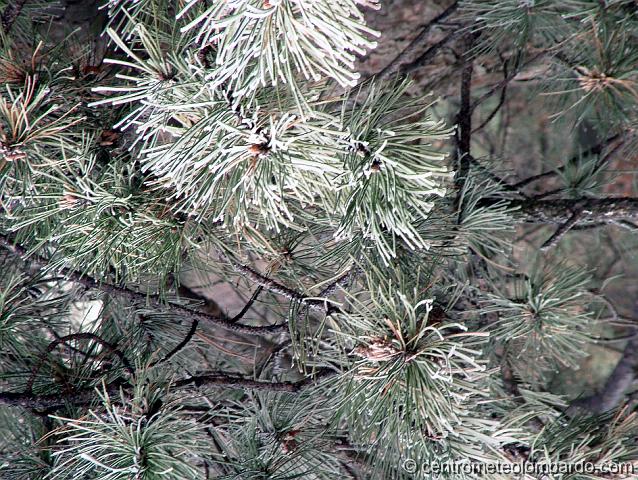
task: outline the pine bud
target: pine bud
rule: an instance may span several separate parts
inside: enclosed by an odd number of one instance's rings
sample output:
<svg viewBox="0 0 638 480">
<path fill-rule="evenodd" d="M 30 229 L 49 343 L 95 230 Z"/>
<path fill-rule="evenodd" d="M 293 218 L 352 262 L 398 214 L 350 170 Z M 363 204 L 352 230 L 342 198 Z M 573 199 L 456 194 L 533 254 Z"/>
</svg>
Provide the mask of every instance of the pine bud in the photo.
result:
<svg viewBox="0 0 638 480">
<path fill-rule="evenodd" d="M 6 161 L 11 162 L 23 159 L 27 156 L 25 152 L 15 146 L 5 144 L 4 142 L 0 142 L 0 157 L 3 157 Z"/>
<path fill-rule="evenodd" d="M 111 146 L 115 144 L 118 139 L 120 135 L 119 133 L 113 130 L 103 130 L 100 136 L 99 143 L 100 146 Z"/>
<path fill-rule="evenodd" d="M 257 156 L 263 156 L 267 155 L 270 151 L 269 145 L 265 144 L 253 144 L 248 147 L 248 150 L 252 155 Z"/>
<path fill-rule="evenodd" d="M 78 203 L 80 199 L 72 192 L 65 191 L 63 197 L 58 203 L 60 210 L 69 210 L 74 208 Z"/>
<path fill-rule="evenodd" d="M 389 361 L 401 353 L 392 343 L 389 339 L 381 337 L 374 337 L 368 345 L 358 345 L 353 351 L 354 354 L 372 361 L 376 362 Z"/>
<path fill-rule="evenodd" d="M 370 168 L 371 172 L 376 173 L 381 171 L 381 162 L 377 159 L 375 159 L 372 164 Z"/>
</svg>

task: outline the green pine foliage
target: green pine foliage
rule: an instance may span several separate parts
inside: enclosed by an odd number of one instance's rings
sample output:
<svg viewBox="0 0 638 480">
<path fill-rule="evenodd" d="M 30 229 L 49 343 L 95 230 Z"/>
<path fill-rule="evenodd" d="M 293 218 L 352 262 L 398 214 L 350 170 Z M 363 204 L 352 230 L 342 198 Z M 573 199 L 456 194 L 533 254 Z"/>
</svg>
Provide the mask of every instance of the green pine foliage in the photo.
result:
<svg viewBox="0 0 638 480">
<path fill-rule="evenodd" d="M 422 30 L 439 29 L 443 37 L 392 61 L 393 76 L 363 78 L 360 63 L 385 38 L 368 21 L 386 3 L 369 0 L 109 0 L 102 5 L 97 33 L 68 32 L 57 16 L 57 2 L 0 2 L 0 476 L 9 480 L 382 479 L 429 479 L 431 462 L 514 463 L 522 461 L 637 465 L 635 394 L 631 389 L 635 326 L 604 294 L 613 268 L 600 275 L 562 243 L 596 231 L 621 236 L 624 251 L 613 251 L 617 262 L 631 251 L 638 200 L 603 198 L 612 186 L 611 157 L 634 152 L 638 119 L 638 11 L 633 0 L 448 1 L 446 13 Z M 523 127 L 509 125 L 520 102 L 538 109 L 562 140 L 561 162 L 535 176 L 508 161 L 507 139 L 536 142 L 532 119 Z M 623 342 L 618 366 L 591 396 L 556 387 L 586 363 L 594 345 L 611 350 Z M 427 70 L 433 95 L 410 77 L 419 62 L 445 52 L 455 59 L 445 68 Z M 444 479 L 512 478 L 508 473 L 442 473 Z M 552 475 L 556 479 L 607 479 L 608 473 Z M 592 404 L 609 393 L 613 409 L 575 408 Z M 526 223 L 545 224 L 540 241 Z M 532 161 L 533 150 L 514 153 Z M 603 248 L 591 241 L 588 256 Z M 601 304 L 613 318 L 606 323 Z"/>
</svg>

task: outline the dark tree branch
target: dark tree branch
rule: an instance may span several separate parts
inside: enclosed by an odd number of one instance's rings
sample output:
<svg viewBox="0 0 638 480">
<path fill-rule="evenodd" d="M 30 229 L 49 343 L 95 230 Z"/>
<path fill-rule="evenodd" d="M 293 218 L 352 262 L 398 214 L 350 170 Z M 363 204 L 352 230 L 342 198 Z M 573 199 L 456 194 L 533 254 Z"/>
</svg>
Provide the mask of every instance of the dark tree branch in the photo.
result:
<svg viewBox="0 0 638 480">
<path fill-rule="evenodd" d="M 235 323 L 243 318 L 243 317 L 248 311 L 252 306 L 259 296 L 262 291 L 264 287 L 260 285 L 254 292 L 249 300 L 239 313 L 233 317 L 229 319 L 229 322 Z"/>
<path fill-rule="evenodd" d="M 456 148 L 457 146 L 456 170 L 454 180 L 457 192 L 454 203 L 458 211 L 459 224 L 462 217 L 463 209 L 461 204 L 462 192 L 465 181 L 469 173 L 473 158 L 471 154 L 472 119 L 471 102 L 471 87 L 473 72 L 473 59 L 469 54 L 476 38 L 473 34 L 467 39 L 466 52 L 466 58 L 461 75 L 460 98 L 460 104 L 459 111 L 456 117 L 457 128 L 455 134 Z"/>
<path fill-rule="evenodd" d="M 144 302 L 148 303 L 159 311 L 167 311 L 176 315 L 180 315 L 191 321 L 196 320 L 200 322 L 212 324 L 234 332 L 252 335 L 260 335 L 276 333 L 286 330 L 289 326 L 285 323 L 266 326 L 254 326 L 232 323 L 226 319 L 195 310 L 189 307 L 173 303 L 164 303 L 158 295 L 135 291 L 128 288 L 99 282 L 95 279 L 79 272 L 68 269 L 62 269 L 62 274 L 69 280 L 82 285 L 88 289 L 96 289 L 132 303 Z M 46 267 L 48 262 L 44 259 L 34 255 L 25 258 L 28 252 L 25 248 L 10 241 L 8 237 L 0 234 L 0 246 L 25 262 L 35 264 L 41 268 Z"/>
<path fill-rule="evenodd" d="M 87 332 L 81 332 L 60 337 L 50 343 L 45 351 L 39 357 L 38 362 L 33 368 L 25 388 L 27 394 L 32 393 L 33 384 L 38 373 L 49 353 L 50 353 L 59 345 L 71 340 L 78 340 L 82 339 L 94 341 L 98 343 L 111 353 L 118 357 L 128 372 L 132 375 L 135 372 L 130 363 L 123 353 L 115 346 L 99 337 L 100 336 Z"/>
<path fill-rule="evenodd" d="M 408 75 L 428 64 L 442 48 L 458 38 L 464 32 L 459 28 L 442 39 L 433 45 L 420 56 L 412 62 L 405 65 L 399 69 L 398 74 L 407 76 Z"/>
<path fill-rule="evenodd" d="M 632 231 L 634 231 L 638 230 L 638 225 L 632 222 L 625 220 L 620 219 L 622 220 L 611 220 L 610 223 L 611 223 L 622 228 Z"/>
<path fill-rule="evenodd" d="M 457 144 L 459 152 L 459 167 L 458 178 L 465 178 L 469 170 L 471 162 L 471 145 L 472 123 L 471 100 L 471 85 L 473 73 L 473 63 L 472 59 L 467 59 L 461 75 L 461 91 L 460 108 L 457 117 Z"/>
<path fill-rule="evenodd" d="M 568 221 L 576 210 L 580 210 L 579 222 L 586 223 L 604 222 L 608 223 L 621 218 L 638 218 L 638 198 L 626 197 L 610 197 L 606 198 L 587 198 L 542 200 L 530 199 L 514 200 L 510 201 L 510 207 L 517 209 L 525 221 L 531 223 L 564 223 Z"/>
<path fill-rule="evenodd" d="M 474 128 L 473 132 L 479 131 L 489 124 L 490 121 L 495 117 L 498 112 L 503 106 L 505 102 L 507 95 L 507 89 L 509 82 L 505 82 L 502 87 L 500 96 L 499 101 L 497 105 L 487 117 L 478 127 Z M 507 64 L 508 63 L 504 62 L 503 67 L 503 73 L 506 80 L 508 77 L 508 73 Z M 473 112 L 476 107 L 476 103 L 471 106 L 471 112 Z"/>
<path fill-rule="evenodd" d="M 199 323 L 197 319 L 194 319 L 189 330 L 186 335 L 179 344 L 178 344 L 165 356 L 160 360 L 154 363 L 150 366 L 154 366 L 167 361 L 171 358 L 187 345 L 191 340 L 195 334 Z"/>
<path fill-rule="evenodd" d="M 505 78 L 493 86 L 485 93 L 476 100 L 474 102 L 472 105 L 472 111 L 474 111 L 477 107 L 483 103 L 498 91 L 504 89 L 520 72 L 523 67 L 528 66 L 538 59 L 546 54 L 548 52 L 542 51 L 531 57 L 521 66 L 520 65 L 513 69 L 510 73 L 504 74 Z"/>
<path fill-rule="evenodd" d="M 476 159 L 472 157 L 471 161 L 471 165 L 475 166 L 481 170 L 492 180 L 499 185 L 500 185 L 503 190 L 514 193 L 522 197 L 527 198 L 527 196 L 506 182 L 506 181 L 495 174 L 487 167 L 483 165 Z"/>
<path fill-rule="evenodd" d="M 573 215 L 564 223 L 560 225 L 552 236 L 541 246 L 540 251 L 546 251 L 554 247 L 569 230 L 576 225 L 580 218 L 582 211 L 581 209 L 574 211 Z"/>
<path fill-rule="evenodd" d="M 523 188 L 533 182 L 557 175 L 565 170 L 565 169 L 579 161 L 580 157 L 586 157 L 594 155 L 600 155 L 606 147 L 607 147 L 615 141 L 622 137 L 623 133 L 619 133 L 610 137 L 598 144 L 581 153 L 570 158 L 564 165 L 553 170 L 529 177 L 513 185 L 517 189 Z"/>
<path fill-rule="evenodd" d="M 618 363 L 600 391 L 594 395 L 576 400 L 572 402 L 568 409 L 568 413 L 575 413 L 580 410 L 584 410 L 596 413 L 602 413 L 611 410 L 620 404 L 625 393 L 634 381 L 636 375 L 635 370 L 638 365 L 638 336 L 632 338 L 628 342 Z"/>
<path fill-rule="evenodd" d="M 378 81 L 382 81 L 385 80 L 400 69 L 403 64 L 423 45 L 432 28 L 444 20 L 456 11 L 458 7 L 458 0 L 455 0 L 451 5 L 425 25 L 419 33 L 402 52 L 380 71 L 375 76 Z"/>
<path fill-rule="evenodd" d="M 201 388 L 223 388 L 298 393 L 317 384 L 324 379 L 337 375 L 339 372 L 333 370 L 325 369 L 317 372 L 315 376 L 306 378 L 297 382 L 271 382 L 252 379 L 227 374 L 219 372 L 201 374 L 177 381 L 171 386 L 171 390 L 185 391 L 194 394 Z M 87 388 L 76 392 L 41 395 L 26 393 L 0 392 L 0 404 L 35 409 L 54 409 L 70 405 L 80 406 L 92 403 L 98 398 L 93 388 Z M 122 383 L 115 382 L 106 387 L 106 392 L 110 395 L 117 393 L 120 388 L 127 389 Z"/>
<path fill-rule="evenodd" d="M 470 169 L 473 159 L 471 152 L 472 120 L 472 108 L 471 87 L 474 68 L 474 62 L 470 52 L 477 38 L 477 34 L 470 34 L 466 41 L 465 58 L 464 64 L 461 75 L 460 98 L 460 104 L 459 111 L 456 117 L 457 128 L 455 133 L 455 137 L 457 148 L 457 164 L 455 178 L 455 184 L 459 193 L 456 198 L 458 198 Z"/>
<path fill-rule="evenodd" d="M 189 300 L 195 300 L 201 302 L 205 311 L 213 315 L 218 316 L 224 320 L 229 320 L 215 300 L 200 292 L 197 292 L 190 287 L 188 287 L 183 284 L 179 284 L 177 291 L 178 295 Z"/>
<path fill-rule="evenodd" d="M 328 300 L 309 297 L 295 290 L 285 286 L 263 275 L 247 265 L 243 265 L 230 260 L 234 269 L 244 277 L 274 293 L 281 295 L 291 300 L 300 302 L 311 309 L 318 310 L 324 312 L 328 310 Z"/>
<path fill-rule="evenodd" d="M 62 394 L 58 393 L 41 395 L 26 393 L 4 392 L 0 393 L 0 404 L 4 405 L 21 407 L 32 409 L 54 409 L 62 407 L 66 405 L 74 405 L 78 406 L 91 404 L 98 398 L 92 388 L 68 394 Z M 106 389 L 110 396 L 118 391 L 119 386 L 113 385 Z"/>
</svg>

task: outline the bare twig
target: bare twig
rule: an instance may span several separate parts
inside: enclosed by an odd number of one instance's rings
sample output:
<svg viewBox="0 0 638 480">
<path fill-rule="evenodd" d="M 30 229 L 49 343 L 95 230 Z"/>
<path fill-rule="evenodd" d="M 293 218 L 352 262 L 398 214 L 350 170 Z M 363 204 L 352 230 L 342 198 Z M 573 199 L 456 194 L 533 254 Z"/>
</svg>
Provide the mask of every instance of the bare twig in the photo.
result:
<svg viewBox="0 0 638 480">
<path fill-rule="evenodd" d="M 513 185 L 517 189 L 523 188 L 533 182 L 557 175 L 571 165 L 575 164 L 582 157 L 586 157 L 601 154 L 603 150 L 623 135 L 623 133 L 619 133 L 608 138 L 578 155 L 576 155 L 569 159 L 564 165 L 553 170 L 544 172 L 527 178 Z"/>
<path fill-rule="evenodd" d="M 194 319 L 189 330 L 184 338 L 167 354 L 160 360 L 154 363 L 150 366 L 154 366 L 167 361 L 176 354 L 188 344 L 195 334 L 199 323 L 197 319 Z"/>
<path fill-rule="evenodd" d="M 61 273 L 69 280 L 82 285 L 88 289 L 96 289 L 133 303 L 141 302 L 148 303 L 159 311 L 168 311 L 173 314 L 183 316 L 192 321 L 206 322 L 234 332 L 252 335 L 261 335 L 281 332 L 288 328 L 287 323 L 264 326 L 255 326 L 233 323 L 226 319 L 199 311 L 189 307 L 169 302 L 163 302 L 159 295 L 135 291 L 128 288 L 99 282 L 95 279 L 79 272 L 68 269 L 62 269 Z M 0 235 L 0 247 L 10 252 L 15 256 L 22 259 L 27 263 L 35 263 L 41 268 L 45 268 L 48 263 L 45 259 L 32 254 L 28 259 L 24 258 L 28 253 L 25 248 L 10 241 L 6 235 Z"/>
<path fill-rule="evenodd" d="M 297 382 L 271 382 L 246 378 L 218 372 L 201 374 L 177 381 L 171 386 L 171 390 L 186 391 L 193 394 L 201 388 L 223 388 L 298 393 L 317 384 L 324 379 L 337 375 L 339 372 L 333 370 L 325 369 L 317 372 L 313 377 L 309 377 Z M 0 392 L 0 404 L 35 409 L 53 409 L 62 407 L 66 405 L 87 405 L 98 399 L 93 388 L 87 388 L 76 392 L 39 395 L 30 393 Z M 106 387 L 106 392 L 110 395 L 115 394 L 120 388 L 127 390 L 121 383 L 116 382 Z"/>
<path fill-rule="evenodd" d="M 236 271 L 246 278 L 272 292 L 283 296 L 291 300 L 300 302 L 311 309 L 318 310 L 324 312 L 328 310 L 328 301 L 324 299 L 309 297 L 295 290 L 285 286 L 265 276 L 248 266 L 229 260 Z"/>
<path fill-rule="evenodd" d="M 492 180 L 499 185 L 500 185 L 503 190 L 514 193 L 521 197 L 526 198 L 528 197 L 522 192 L 513 187 L 503 179 L 497 175 L 492 172 L 489 168 L 483 165 L 476 159 L 472 157 L 471 162 L 473 166 L 475 166 L 481 170 Z"/>
<path fill-rule="evenodd" d="M 498 112 L 503 106 L 505 102 L 507 94 L 507 88 L 509 82 L 505 82 L 502 87 L 500 96 L 498 104 L 482 123 L 478 127 L 474 128 L 473 133 L 481 130 L 495 117 Z M 508 63 L 504 62 L 503 67 L 503 73 L 506 80 L 508 77 L 508 73 L 507 64 Z M 476 106 L 476 103 L 472 105 L 471 110 L 473 112 Z"/>
<path fill-rule="evenodd" d="M 485 93 L 475 100 L 471 108 L 473 112 L 479 105 L 480 105 L 488 99 L 495 93 L 500 90 L 504 89 L 511 81 L 515 79 L 520 72 L 522 67 L 528 66 L 539 58 L 547 54 L 547 51 L 542 51 L 527 59 L 525 63 L 517 68 L 512 69 L 512 71 L 505 75 L 504 79 L 494 85 Z"/>
<path fill-rule="evenodd" d="M 457 29 L 433 45 L 416 59 L 412 62 L 403 66 L 399 71 L 403 75 L 408 75 L 428 64 L 442 48 L 458 38 L 463 33 L 462 29 Z"/>
<path fill-rule="evenodd" d="M 583 211 L 579 209 L 575 211 L 569 219 L 558 227 L 552 236 L 547 240 L 543 244 L 540 249 L 542 251 L 546 251 L 554 247 L 561 239 L 578 221 Z"/>
<path fill-rule="evenodd" d="M 130 363 L 122 352 L 115 346 L 95 334 L 87 332 L 81 332 L 63 336 L 52 341 L 44 352 L 39 357 L 38 361 L 34 366 L 25 388 L 27 394 L 31 394 L 34 381 L 39 371 L 47 357 L 57 346 L 71 340 L 78 340 L 82 339 L 94 341 L 98 343 L 111 353 L 118 357 L 128 372 L 132 375 L 135 372 Z"/>
<path fill-rule="evenodd" d="M 249 300 L 239 313 L 233 317 L 229 319 L 229 322 L 235 323 L 243 318 L 243 317 L 248 311 L 252 306 L 259 296 L 262 291 L 264 287 L 260 285 L 254 292 Z"/>
<path fill-rule="evenodd" d="M 400 69 L 403 64 L 423 45 L 432 28 L 444 20 L 456 11 L 458 7 L 458 0 L 454 2 L 442 12 L 425 25 L 419 33 L 404 50 L 379 72 L 375 75 L 377 80 L 381 81 L 385 80 Z"/>
</svg>

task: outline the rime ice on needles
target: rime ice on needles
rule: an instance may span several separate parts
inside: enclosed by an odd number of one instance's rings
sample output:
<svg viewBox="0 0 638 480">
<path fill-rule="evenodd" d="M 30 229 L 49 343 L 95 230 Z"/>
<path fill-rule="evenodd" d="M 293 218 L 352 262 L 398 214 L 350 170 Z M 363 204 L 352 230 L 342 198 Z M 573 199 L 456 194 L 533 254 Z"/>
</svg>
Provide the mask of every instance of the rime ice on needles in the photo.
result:
<svg viewBox="0 0 638 480">
<path fill-rule="evenodd" d="M 185 32 L 197 30 L 196 41 L 202 46 L 213 45 L 216 51 L 215 56 L 216 70 L 210 74 L 210 80 L 216 85 L 228 84 L 237 96 L 245 96 L 261 87 L 285 84 L 291 90 L 300 106 L 308 107 L 303 95 L 300 77 L 308 81 L 318 81 L 325 76 L 334 79 L 343 87 L 354 87 L 360 76 L 353 70 L 356 57 L 375 47 L 376 43 L 368 39 L 379 34 L 366 26 L 362 15 L 357 6 L 360 2 L 348 0 L 232 0 L 225 2 L 214 2 L 181 29 Z M 178 19 L 206 4 L 200 0 L 191 0 L 178 15 Z"/>
<path fill-rule="evenodd" d="M 407 247 L 414 250 L 428 248 L 428 244 L 418 232 L 416 226 L 419 221 L 427 218 L 435 203 L 435 198 L 445 195 L 444 182 L 451 175 L 444 163 L 445 155 L 431 146 L 434 141 L 445 139 L 452 131 L 430 117 L 428 104 L 420 105 L 406 102 L 402 97 L 408 85 L 404 84 L 383 91 L 373 87 L 363 103 L 350 110 L 344 107 L 342 114 L 342 122 L 350 134 L 345 145 L 343 158 L 344 172 L 338 179 L 340 193 L 343 197 L 342 207 L 342 219 L 335 237 L 349 240 L 361 235 L 373 243 L 385 263 L 396 256 L 396 238 L 400 238 Z M 406 121 L 405 116 L 414 120 Z"/>
</svg>

